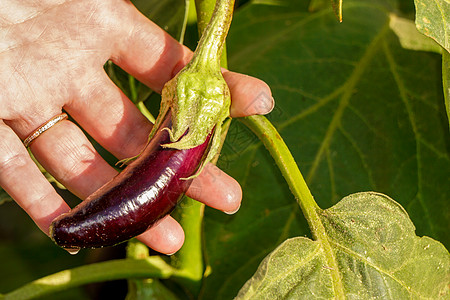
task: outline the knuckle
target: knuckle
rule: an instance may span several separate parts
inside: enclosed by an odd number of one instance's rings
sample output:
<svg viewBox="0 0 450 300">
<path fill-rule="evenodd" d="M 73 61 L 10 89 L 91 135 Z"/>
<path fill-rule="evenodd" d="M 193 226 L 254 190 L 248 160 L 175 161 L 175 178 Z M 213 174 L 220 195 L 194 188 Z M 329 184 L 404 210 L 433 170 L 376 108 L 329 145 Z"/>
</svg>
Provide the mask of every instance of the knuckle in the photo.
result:
<svg viewBox="0 0 450 300">
<path fill-rule="evenodd" d="M 3 126 L 0 126 L 0 136 L 3 138 L 0 138 L 0 174 L 3 176 L 9 174 L 14 170 L 26 166 L 29 162 L 30 158 L 28 154 L 23 147 L 19 144 L 14 142 L 13 140 L 18 138 L 16 136 L 12 137 L 10 130 L 6 130 Z"/>
<path fill-rule="evenodd" d="M 75 177 L 79 176 L 87 169 L 87 165 L 91 165 L 94 160 L 94 154 L 92 150 L 87 146 L 77 147 L 69 146 L 67 145 L 61 149 L 61 156 L 65 157 L 64 162 L 58 166 L 58 172 L 57 176 L 63 183 L 71 181 Z"/>
<path fill-rule="evenodd" d="M 28 163 L 29 158 L 28 155 L 25 155 L 21 153 L 5 152 L 1 150 L 1 144 L 0 146 L 0 173 L 2 177 L 6 176 L 15 170 L 25 167 Z"/>
<path fill-rule="evenodd" d="M 27 198 L 26 204 L 23 204 L 23 208 L 27 211 L 29 212 L 33 210 L 36 211 L 42 211 L 46 210 L 48 205 L 46 200 L 52 198 L 53 196 L 54 190 L 50 190 L 35 192 L 37 193 L 32 193 L 28 199 Z"/>
</svg>

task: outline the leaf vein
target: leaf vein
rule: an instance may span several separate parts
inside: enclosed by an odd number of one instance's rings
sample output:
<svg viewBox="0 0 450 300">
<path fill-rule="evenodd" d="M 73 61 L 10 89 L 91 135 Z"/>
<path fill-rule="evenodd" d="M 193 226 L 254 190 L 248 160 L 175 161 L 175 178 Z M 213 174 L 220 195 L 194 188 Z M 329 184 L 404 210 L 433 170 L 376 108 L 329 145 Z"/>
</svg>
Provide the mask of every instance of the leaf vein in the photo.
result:
<svg viewBox="0 0 450 300">
<path fill-rule="evenodd" d="M 412 108 L 408 100 L 407 91 L 404 83 L 401 79 L 396 67 L 396 63 L 392 54 L 388 47 L 386 42 L 383 42 L 383 50 L 385 55 L 387 59 L 389 68 L 393 76 L 399 90 L 400 98 L 404 105 L 406 109 L 411 127 L 416 138 L 415 140 L 416 144 L 416 153 L 417 175 L 418 188 L 417 197 L 421 205 L 425 215 L 425 219 L 426 219 L 430 229 L 433 234 L 437 234 L 435 230 L 434 225 L 431 221 L 430 213 L 428 207 L 425 202 L 423 198 L 422 193 L 423 182 L 421 170 L 422 170 L 422 166 L 420 158 L 421 154 L 419 139 L 421 138 L 416 122 L 414 113 Z"/>
<path fill-rule="evenodd" d="M 382 39 L 389 30 L 389 22 L 387 21 L 368 46 L 367 49 L 359 61 L 356 65 L 354 70 L 347 81 L 344 84 L 345 89 L 340 101 L 339 105 L 328 127 L 318 151 L 314 158 L 313 163 L 306 177 L 307 182 L 310 184 L 315 175 L 320 162 L 324 154 L 325 149 L 329 147 L 334 133 L 339 125 L 345 109 L 346 109 L 350 102 L 351 96 L 352 96 L 356 85 L 362 77 L 363 74 L 379 47 L 382 41 Z"/>
<path fill-rule="evenodd" d="M 382 269 L 366 259 L 366 258 L 358 253 L 347 247 L 334 241 L 335 240 L 330 240 L 330 243 L 341 250 L 349 255 L 353 256 L 363 262 L 366 266 L 370 266 L 376 270 L 380 273 L 385 275 L 390 278 L 394 281 L 396 282 L 402 287 L 410 293 L 412 291 L 405 285 L 406 284 L 388 272 Z"/>
<path fill-rule="evenodd" d="M 263 288 L 258 290 L 258 293 L 255 294 L 256 297 L 259 294 L 263 294 L 264 290 L 266 290 L 283 278 L 287 277 L 293 272 L 299 268 L 307 264 L 319 254 L 319 250 L 321 249 L 321 245 L 317 244 L 315 249 L 311 251 L 311 253 L 302 260 L 301 260 L 296 264 L 295 264 L 290 268 L 285 271 L 287 272 L 282 272 L 271 281 L 272 284 L 268 284 Z"/>
</svg>

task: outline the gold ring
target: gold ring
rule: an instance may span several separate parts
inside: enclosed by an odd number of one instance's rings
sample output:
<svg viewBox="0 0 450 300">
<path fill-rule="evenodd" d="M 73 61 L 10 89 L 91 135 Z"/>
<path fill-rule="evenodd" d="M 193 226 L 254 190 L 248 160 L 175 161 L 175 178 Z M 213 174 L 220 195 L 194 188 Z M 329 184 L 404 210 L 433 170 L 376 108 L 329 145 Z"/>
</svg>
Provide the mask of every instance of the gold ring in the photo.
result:
<svg viewBox="0 0 450 300">
<path fill-rule="evenodd" d="M 43 133 L 61 121 L 67 119 L 68 117 L 69 116 L 65 113 L 61 113 L 63 114 L 59 114 L 52 118 L 51 119 L 40 126 L 26 138 L 23 142 L 24 146 L 27 147 L 38 137 Z"/>
</svg>

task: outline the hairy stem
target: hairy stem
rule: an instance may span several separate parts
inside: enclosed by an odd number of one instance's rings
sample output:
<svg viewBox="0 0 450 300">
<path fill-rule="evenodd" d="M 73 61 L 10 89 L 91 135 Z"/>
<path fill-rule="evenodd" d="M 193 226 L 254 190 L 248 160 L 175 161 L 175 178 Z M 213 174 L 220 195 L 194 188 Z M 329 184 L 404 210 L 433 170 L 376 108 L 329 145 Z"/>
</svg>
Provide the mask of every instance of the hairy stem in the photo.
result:
<svg viewBox="0 0 450 300">
<path fill-rule="evenodd" d="M 253 116 L 239 119 L 242 122 L 254 132 L 263 143 L 272 156 L 289 186 L 291 191 L 295 197 L 305 216 L 312 230 L 312 233 L 315 238 L 318 230 L 317 223 L 321 224 L 317 212 L 320 209 L 314 199 L 293 157 L 284 141 L 275 128 L 265 117 L 259 116 Z"/>
<path fill-rule="evenodd" d="M 208 25 L 208 23 L 212 16 L 215 6 L 216 0 L 195 0 L 195 6 L 197 15 L 197 19 L 198 29 L 200 37 Z M 226 43 L 224 43 L 223 46 L 220 64 L 222 68 L 228 68 L 227 57 Z"/>
<path fill-rule="evenodd" d="M 173 257 L 172 265 L 180 271 L 172 278 L 175 280 L 188 290 L 193 295 L 197 296 L 200 291 L 203 277 L 204 269 L 202 242 L 202 223 L 204 208 L 205 205 L 189 197 L 185 197 L 180 210 L 181 214 L 179 221 L 185 232 L 185 240 L 183 246 Z"/>
<path fill-rule="evenodd" d="M 340 275 L 338 266 L 334 252 L 328 239 L 328 236 L 319 215 L 322 210 L 315 201 L 291 153 L 281 137 L 273 125 L 264 116 L 253 116 L 240 119 L 243 123 L 253 131 L 263 143 L 275 161 L 283 176 L 287 182 L 291 191 L 300 207 L 310 227 L 313 236 L 321 245 L 327 257 L 327 264 L 330 268 L 335 292 L 337 299 L 345 299 L 344 295 L 343 284 Z"/>
<path fill-rule="evenodd" d="M 217 2 L 213 0 L 196 0 L 197 15 L 198 21 L 198 26 L 201 37 L 194 55 L 190 64 L 209 65 L 216 60 L 218 66 L 226 67 L 226 62 L 224 66 L 223 53 L 226 38 L 231 23 L 234 7 L 234 0 L 217 0 Z M 222 64 L 220 60 L 222 56 Z"/>
</svg>

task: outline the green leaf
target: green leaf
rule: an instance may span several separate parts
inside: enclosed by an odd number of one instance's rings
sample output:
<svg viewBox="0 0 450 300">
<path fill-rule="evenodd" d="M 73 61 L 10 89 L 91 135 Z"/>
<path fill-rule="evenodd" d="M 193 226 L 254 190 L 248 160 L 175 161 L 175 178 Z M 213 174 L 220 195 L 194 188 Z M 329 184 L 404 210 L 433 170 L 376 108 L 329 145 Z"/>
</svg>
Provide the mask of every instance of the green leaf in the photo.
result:
<svg viewBox="0 0 450 300">
<path fill-rule="evenodd" d="M 253 0 L 252 3 L 255 4 L 271 5 L 284 6 L 289 5 L 289 0 Z"/>
<path fill-rule="evenodd" d="M 339 21 L 342 22 L 343 18 L 343 14 L 342 10 L 343 10 L 342 6 L 343 6 L 342 0 L 331 0 L 332 6 L 335 14 Z"/>
<path fill-rule="evenodd" d="M 359 299 L 448 299 L 450 292 L 448 283 L 450 279 L 450 255 L 442 244 L 428 237 L 417 237 L 414 232 L 415 228 L 404 209 L 396 202 L 385 195 L 370 192 L 350 195 L 331 208 L 320 212 L 320 217 L 325 227 L 328 239 L 332 246 L 333 253 L 327 253 L 320 242 L 301 237 L 294 238 L 286 241 L 265 258 L 254 276 L 245 285 L 239 293 L 237 299 L 333 299 L 340 298 L 332 289 L 336 283 L 331 280 L 330 267 L 326 264 L 327 256 L 333 256 L 337 260 L 345 297 Z"/>
<path fill-rule="evenodd" d="M 317 11 L 326 8 L 330 5 L 330 0 L 311 0 L 309 6 L 309 10 L 313 12 L 313 11 Z M 335 14 L 339 22 L 342 22 L 342 16 L 343 12 L 342 11 L 343 1 L 341 0 L 331 0 L 331 5 Z"/>
<path fill-rule="evenodd" d="M 405 207 L 417 228 L 417 234 L 431 236 L 449 247 L 450 216 L 447 211 L 450 197 L 450 155 L 448 145 L 450 138 L 443 101 L 440 55 L 426 52 L 406 50 L 401 45 L 397 36 L 390 28 L 390 14 L 397 9 L 392 1 L 347 1 L 345 3 L 345 19 L 343 23 L 336 22 L 332 9 L 309 13 L 304 1 L 298 1 L 298 10 L 282 6 L 248 5 L 236 13 L 228 39 L 230 69 L 259 77 L 271 86 L 276 103 L 275 110 L 267 117 L 274 123 L 293 154 L 316 200 L 321 207 L 330 207 L 345 196 L 358 191 L 371 190 L 389 195 Z M 310 231 L 278 169 L 270 156 L 250 130 L 238 122 L 233 122 L 223 149 L 219 165 L 240 182 L 243 190 L 243 202 L 239 212 L 231 217 L 207 208 L 205 222 L 206 254 L 211 273 L 205 280 L 201 299 L 230 299 L 255 271 L 263 258 L 287 238 L 308 235 Z M 266 95 L 256 95 L 252 105 L 263 105 Z"/>
<path fill-rule="evenodd" d="M 415 0 L 416 12 L 416 25 L 419 31 L 433 39 L 449 52 L 450 52 L 450 2 L 447 0 Z"/>
<path fill-rule="evenodd" d="M 401 44 L 403 48 L 412 50 L 423 51 L 428 51 L 438 53 L 440 54 L 442 52 L 442 48 L 434 41 L 426 37 L 417 30 L 415 23 L 411 20 L 400 17 L 394 14 L 391 14 L 390 19 L 390 26 L 392 30 L 398 37 Z"/>
<path fill-rule="evenodd" d="M 327 8 L 328 8 L 329 4 L 330 6 L 330 1 L 328 0 L 311 0 L 309 4 L 309 11 L 313 12 Z"/>
</svg>

